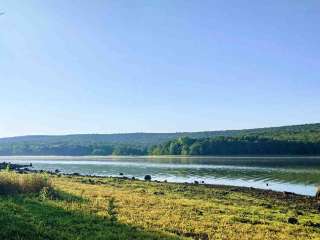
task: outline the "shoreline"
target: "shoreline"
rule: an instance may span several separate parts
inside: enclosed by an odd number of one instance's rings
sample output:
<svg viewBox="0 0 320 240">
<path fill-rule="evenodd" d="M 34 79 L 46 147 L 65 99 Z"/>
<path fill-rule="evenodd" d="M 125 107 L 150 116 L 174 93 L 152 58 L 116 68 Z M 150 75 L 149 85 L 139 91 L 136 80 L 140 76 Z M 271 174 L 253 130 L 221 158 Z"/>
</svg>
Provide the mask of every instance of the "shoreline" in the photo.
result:
<svg viewBox="0 0 320 240">
<path fill-rule="evenodd" d="M 293 197 L 298 198 L 296 197 L 312 199 L 316 199 L 315 196 L 302 194 L 286 191 L 280 191 L 269 189 L 257 188 L 253 187 L 230 185 L 219 184 L 205 183 L 200 181 L 188 182 L 172 182 L 164 180 L 165 181 L 153 180 L 143 180 L 139 178 L 133 177 L 129 177 L 122 174 L 119 176 L 105 176 L 91 175 L 81 174 L 76 172 L 72 173 L 63 173 L 57 169 L 55 171 L 39 170 L 30 169 L 29 167 L 32 167 L 32 164 L 28 165 L 24 165 L 14 164 L 4 162 L 0 164 L 0 170 L 5 169 L 8 164 L 10 166 L 10 170 L 20 174 L 34 174 L 41 173 L 47 174 L 51 176 L 58 177 L 84 178 L 103 179 L 112 179 L 132 181 L 148 182 L 155 183 L 160 183 L 168 185 L 186 186 L 203 186 L 207 188 L 224 189 L 233 190 L 231 191 L 248 192 L 246 193 L 253 192 L 258 193 L 264 195 L 271 195 L 279 197 L 279 196 L 292 198 Z"/>
<path fill-rule="evenodd" d="M 320 155 L 316 155 L 312 156 L 308 155 L 269 155 L 255 155 L 257 156 L 249 155 L 223 155 L 219 156 L 215 155 L 210 156 L 204 155 L 100 155 L 91 155 L 75 156 L 67 155 L 63 156 L 59 155 L 17 155 L 13 156 L 0 156 L 0 159 L 11 158 L 27 159 L 31 158 L 36 159 L 36 158 L 61 159 L 85 159 L 89 158 L 96 159 L 136 159 L 134 158 L 140 159 L 147 158 L 151 159 L 164 158 L 175 158 L 180 159 L 178 158 L 199 159 L 256 159 L 305 159 L 303 158 L 310 159 L 320 159 Z"/>
<path fill-rule="evenodd" d="M 211 189 L 229 190 L 229 191 L 245 193 L 252 193 L 262 195 L 266 195 L 275 197 L 283 199 L 287 198 L 288 199 L 308 199 L 317 201 L 315 196 L 300 194 L 292 192 L 284 191 L 279 191 L 268 189 L 257 188 L 253 187 L 238 186 L 232 185 L 212 184 L 197 182 L 199 183 L 179 182 L 174 182 L 154 180 L 147 181 L 137 178 L 133 179 L 125 176 L 114 177 L 116 176 L 102 176 L 88 175 L 76 174 L 61 174 L 61 177 L 73 178 L 77 179 L 77 178 L 81 179 L 85 178 L 92 179 L 118 180 L 123 181 L 146 183 L 150 182 L 151 183 L 157 184 L 157 183 L 166 185 L 179 186 L 202 187 Z M 59 174 L 53 173 L 49 175 L 57 176 Z"/>
<path fill-rule="evenodd" d="M 298 195 L 311 197 L 316 195 L 318 185 L 316 184 L 302 185 L 304 184 L 292 184 L 291 182 L 287 182 L 285 186 L 280 183 L 269 180 L 262 185 L 261 181 L 257 183 L 253 182 L 245 182 L 239 183 L 236 181 L 229 180 L 225 181 L 211 181 L 207 179 L 197 178 L 187 178 L 178 180 L 162 178 L 158 176 L 151 173 L 152 180 L 156 182 L 160 182 L 176 184 L 203 185 L 214 187 L 220 187 L 224 186 L 237 188 L 250 189 L 256 189 L 267 192 L 289 192 L 293 195 Z M 115 174 L 104 174 L 85 172 L 81 172 L 81 170 L 77 170 L 69 171 L 65 169 L 57 167 L 45 168 L 34 168 L 33 164 L 29 162 L 24 162 L 23 160 L 10 162 L 10 160 L 1 162 L 0 158 L 0 169 L 6 169 L 7 165 L 10 165 L 10 169 L 15 171 L 19 173 L 46 173 L 51 175 L 68 176 L 76 176 L 96 178 L 113 178 L 130 179 L 143 180 L 144 175 L 142 174 L 137 176 L 132 174 L 124 175 L 123 171 L 119 170 L 119 172 Z M 300 190 L 304 187 L 308 187 L 308 190 Z M 38 162 L 34 159 L 33 159 L 35 164 Z M 144 174 L 151 174 L 146 172 Z M 46 160 L 41 160 L 44 162 Z"/>
</svg>

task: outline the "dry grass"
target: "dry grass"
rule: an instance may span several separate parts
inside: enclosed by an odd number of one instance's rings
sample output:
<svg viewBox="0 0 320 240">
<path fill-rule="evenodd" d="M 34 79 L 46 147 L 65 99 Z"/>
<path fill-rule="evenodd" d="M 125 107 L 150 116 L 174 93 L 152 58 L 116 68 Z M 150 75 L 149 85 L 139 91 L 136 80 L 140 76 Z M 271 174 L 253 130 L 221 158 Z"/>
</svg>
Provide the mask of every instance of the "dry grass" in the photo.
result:
<svg viewBox="0 0 320 240">
<path fill-rule="evenodd" d="M 184 184 L 162 183 L 112 178 L 98 178 L 57 176 L 50 176 L 54 188 L 60 195 L 55 198 L 41 196 L 45 191 L 35 194 L 27 194 L 20 196 L 0 196 L 0 239 L 13 240 L 74 239 L 95 240 L 160 239 L 178 240 L 187 239 L 208 240 L 212 239 L 229 240 L 278 240 L 296 239 L 303 240 L 320 239 L 320 216 L 315 198 L 309 198 L 301 196 L 285 196 L 279 193 L 271 193 L 252 189 Z M 46 184 L 48 180 L 45 176 L 37 174 L 17 175 L 13 178 L 41 178 Z M 110 207 L 110 199 L 114 199 L 115 204 Z M 3 178 L 0 172 L 0 190 Z M 112 220 L 112 214 L 117 217 Z M 288 221 L 294 218 L 298 221 Z M 30 186 L 30 182 L 25 184 Z"/>
<path fill-rule="evenodd" d="M 63 207 L 79 211 L 83 211 L 102 217 L 106 216 L 107 201 L 113 197 L 116 201 L 119 222 L 150 231 L 160 231 L 167 234 L 173 234 L 182 239 L 218 239 L 233 240 L 261 239 L 265 240 L 284 239 L 320 239 L 320 216 L 317 210 L 313 205 L 313 200 L 304 197 L 290 198 L 282 198 L 283 194 L 275 195 L 262 195 L 257 191 L 231 191 L 232 187 L 213 188 L 202 185 L 191 185 L 137 181 L 108 178 L 97 178 L 89 180 L 84 177 L 78 178 L 53 178 L 54 186 L 76 196 L 81 196 L 89 201 L 80 206 L 76 204 L 63 204 Z M 288 223 L 289 217 L 295 217 L 298 221 L 297 225 Z"/>
<path fill-rule="evenodd" d="M 1 172 L 0 173 L 0 194 L 5 195 L 3 194 L 8 194 L 31 193 L 38 193 L 45 187 L 51 187 L 51 182 L 45 175 L 41 174 L 18 174 L 14 172 L 3 171 Z"/>
</svg>

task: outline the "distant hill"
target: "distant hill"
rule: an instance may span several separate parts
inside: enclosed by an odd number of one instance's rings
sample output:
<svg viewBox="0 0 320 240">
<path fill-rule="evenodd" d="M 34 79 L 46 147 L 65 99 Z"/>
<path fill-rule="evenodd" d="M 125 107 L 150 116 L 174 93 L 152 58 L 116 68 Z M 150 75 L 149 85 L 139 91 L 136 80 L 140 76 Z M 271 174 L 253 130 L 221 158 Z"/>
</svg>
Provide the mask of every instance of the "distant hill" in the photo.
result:
<svg viewBox="0 0 320 240">
<path fill-rule="evenodd" d="M 165 133 L 134 133 L 112 134 L 84 134 L 62 135 L 39 135 L 21 136 L 5 138 L 0 138 L 0 144 L 3 143 L 58 143 L 62 142 L 67 143 L 81 144 L 100 143 L 110 143 L 115 144 L 119 143 L 139 145 L 152 145 L 161 143 L 181 137 L 202 138 L 208 137 L 225 136 L 259 135 L 268 136 L 293 135 L 297 135 L 302 133 L 316 135 L 314 134 L 320 135 L 320 122 L 315 124 L 308 124 L 276 127 L 236 130 L 213 131 L 193 132 Z"/>
<path fill-rule="evenodd" d="M 313 142 L 320 142 L 320 123 L 310 124 L 288 126 L 264 128 L 237 130 L 216 131 L 194 132 L 168 133 L 136 133 L 114 134 L 85 134 L 63 135 L 43 135 L 21 136 L 5 138 L 0 138 L 0 155 L 90 155 L 102 155 L 115 154 L 119 155 L 132 154 L 147 154 L 149 148 L 154 145 L 165 144 L 163 143 L 183 137 L 187 137 L 197 139 L 204 138 L 227 137 L 254 137 L 267 138 L 271 140 Z"/>
</svg>

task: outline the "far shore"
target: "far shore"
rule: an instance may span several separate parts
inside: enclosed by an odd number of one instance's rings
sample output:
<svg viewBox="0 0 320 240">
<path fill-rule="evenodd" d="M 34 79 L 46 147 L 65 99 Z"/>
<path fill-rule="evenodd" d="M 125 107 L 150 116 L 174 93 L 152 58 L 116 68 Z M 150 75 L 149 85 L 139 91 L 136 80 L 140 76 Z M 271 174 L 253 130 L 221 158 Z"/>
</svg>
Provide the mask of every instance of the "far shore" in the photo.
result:
<svg viewBox="0 0 320 240">
<path fill-rule="evenodd" d="M 191 159 L 189 158 L 200 159 L 198 158 L 205 159 L 251 159 L 249 158 L 256 159 L 307 159 L 320 159 L 319 155 L 314 156 L 304 155 L 265 155 L 259 155 L 255 156 L 251 155 L 233 155 L 221 156 L 187 155 L 103 155 L 99 156 L 94 155 L 78 156 L 72 156 L 50 155 L 17 155 L 13 156 L 0 156 L 0 160 L 8 160 L 12 159 L 13 160 L 17 159 L 18 160 L 22 160 L 27 159 L 25 160 L 34 159 L 32 160 L 41 159 L 57 159 L 57 160 L 61 159 L 65 160 L 70 159 L 82 159 L 91 160 L 89 159 L 95 160 L 100 159 L 98 160 L 104 159 L 108 160 L 117 159 L 155 159 L 172 158 L 181 159 L 186 158 Z"/>
</svg>

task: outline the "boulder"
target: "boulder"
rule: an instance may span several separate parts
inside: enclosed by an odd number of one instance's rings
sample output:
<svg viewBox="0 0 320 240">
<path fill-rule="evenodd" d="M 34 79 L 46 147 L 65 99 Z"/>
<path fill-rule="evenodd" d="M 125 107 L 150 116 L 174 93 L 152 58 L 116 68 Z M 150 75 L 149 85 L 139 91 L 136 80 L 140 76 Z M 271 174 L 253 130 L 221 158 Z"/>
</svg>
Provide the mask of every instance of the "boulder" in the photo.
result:
<svg viewBox="0 0 320 240">
<path fill-rule="evenodd" d="M 288 223 L 293 224 L 298 224 L 298 219 L 294 217 L 289 217 L 288 219 Z"/>
<path fill-rule="evenodd" d="M 151 179 L 151 175 L 145 175 L 144 180 L 147 181 L 151 181 L 152 177 Z"/>
</svg>

